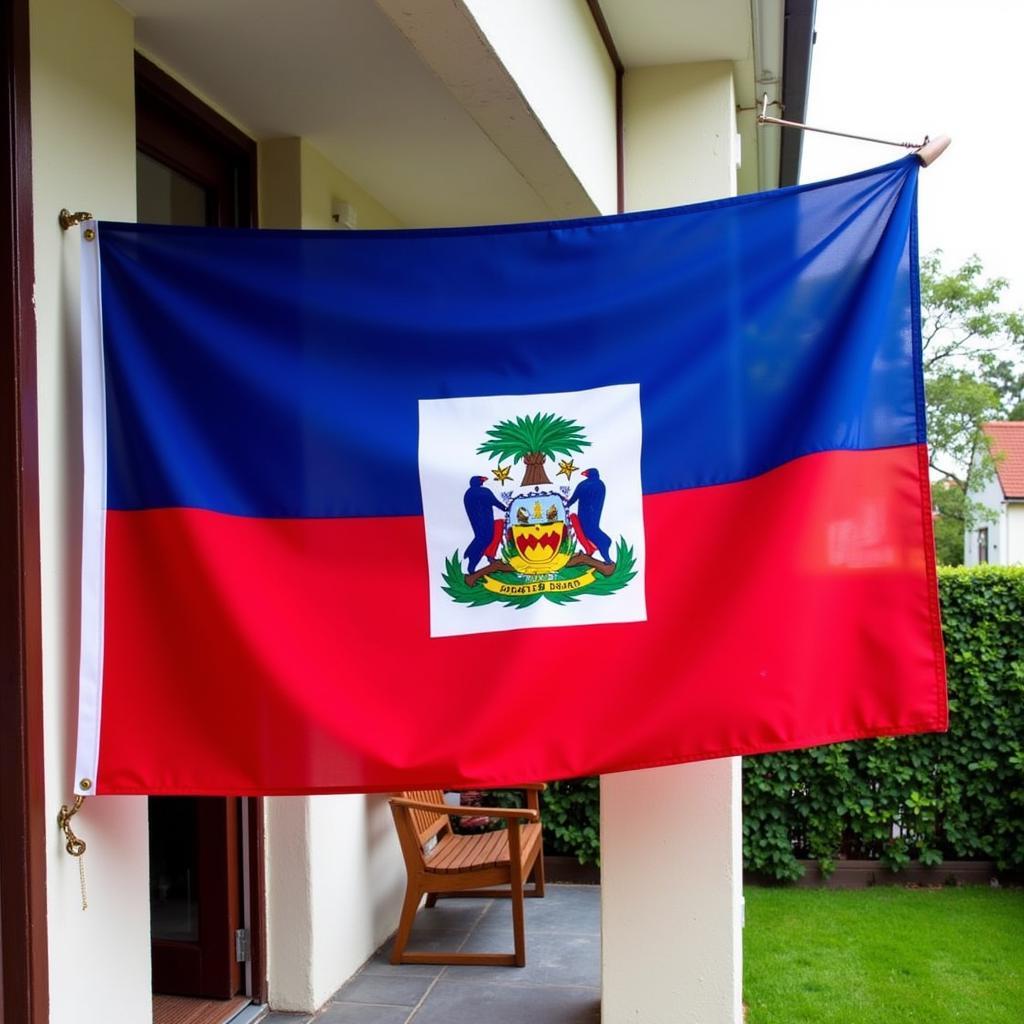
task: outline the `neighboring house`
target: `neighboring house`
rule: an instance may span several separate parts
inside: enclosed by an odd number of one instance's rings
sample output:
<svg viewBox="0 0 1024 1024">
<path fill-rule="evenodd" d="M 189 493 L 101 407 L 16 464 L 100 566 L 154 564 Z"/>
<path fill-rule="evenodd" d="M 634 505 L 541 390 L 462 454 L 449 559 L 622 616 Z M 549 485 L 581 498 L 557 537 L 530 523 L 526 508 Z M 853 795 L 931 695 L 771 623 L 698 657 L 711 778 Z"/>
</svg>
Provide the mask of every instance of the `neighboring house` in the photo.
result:
<svg viewBox="0 0 1024 1024">
<path fill-rule="evenodd" d="M 386 802 L 380 795 L 181 800 L 173 806 L 143 797 L 92 798 L 74 823 L 85 840 L 89 910 L 80 908 L 78 864 L 65 853 L 55 816 L 72 789 L 79 636 L 82 460 L 78 311 L 79 231 L 61 232 L 58 210 L 88 210 L 100 219 L 282 228 L 390 228 L 542 220 L 664 207 L 796 183 L 801 134 L 755 126 L 761 92 L 791 120 L 805 114 L 815 0 L 120 0 L 8 0 L 0 8 L 6 148 L 2 160 L 0 312 L 6 332 L 0 354 L 0 621 L 4 676 L 0 688 L 0 811 L 1 1019 L 20 1024 L 146 1024 L 154 985 L 194 995 L 229 990 L 281 1009 L 316 1010 L 397 924 L 405 877 Z M 739 758 L 606 777 L 602 782 L 603 1021 L 686 1019 L 721 1024 L 740 1022 L 742 879 Z M 250 930 L 250 960 L 233 964 L 234 928 Z M 174 903 L 182 879 L 192 879 L 187 908 Z M 204 925 L 181 934 L 182 917 Z"/>
<path fill-rule="evenodd" d="M 992 422 L 984 425 L 983 429 L 989 440 L 991 450 L 996 466 L 995 476 L 987 482 L 981 491 L 972 497 L 990 513 L 990 520 L 965 532 L 964 563 L 969 566 L 985 563 L 1001 565 L 1024 565 L 1024 422 Z"/>
</svg>

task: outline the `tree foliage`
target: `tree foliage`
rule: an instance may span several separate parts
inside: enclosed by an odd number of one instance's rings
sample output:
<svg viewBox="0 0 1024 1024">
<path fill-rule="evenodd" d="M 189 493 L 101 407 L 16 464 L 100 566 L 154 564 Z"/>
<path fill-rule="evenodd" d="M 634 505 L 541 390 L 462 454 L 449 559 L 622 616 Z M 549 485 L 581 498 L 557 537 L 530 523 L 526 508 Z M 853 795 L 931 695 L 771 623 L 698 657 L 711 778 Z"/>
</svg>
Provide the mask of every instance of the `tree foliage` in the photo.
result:
<svg viewBox="0 0 1024 1024">
<path fill-rule="evenodd" d="M 934 537 L 937 561 L 940 565 L 957 566 L 963 562 L 965 540 L 964 529 L 964 492 L 950 481 L 943 479 L 932 483 L 932 503 L 935 514 L 934 523 Z"/>
<path fill-rule="evenodd" d="M 995 465 L 982 425 L 990 420 L 1024 419 L 1024 312 L 1003 310 L 1000 305 L 1008 283 L 1004 278 L 985 278 L 981 261 L 975 256 L 950 272 L 943 267 L 941 250 L 921 260 L 922 342 L 931 466 L 936 478 L 933 488 L 933 502 L 940 516 L 936 531 L 944 536 L 939 558 L 956 563 L 962 560 L 962 533 L 987 517 L 975 496 L 995 475 Z M 950 486 L 959 491 L 959 498 L 950 492 Z M 953 544 L 954 533 L 960 537 L 959 544 Z"/>
</svg>

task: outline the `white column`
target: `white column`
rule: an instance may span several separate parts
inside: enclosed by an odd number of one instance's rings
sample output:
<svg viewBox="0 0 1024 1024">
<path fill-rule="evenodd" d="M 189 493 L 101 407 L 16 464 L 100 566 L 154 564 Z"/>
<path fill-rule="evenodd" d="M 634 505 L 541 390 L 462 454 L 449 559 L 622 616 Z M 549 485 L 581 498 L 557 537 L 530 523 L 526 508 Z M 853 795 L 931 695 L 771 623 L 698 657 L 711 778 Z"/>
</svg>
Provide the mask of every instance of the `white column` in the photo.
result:
<svg viewBox="0 0 1024 1024">
<path fill-rule="evenodd" d="M 405 871 L 386 797 L 353 795 L 272 797 L 266 800 L 266 849 L 268 964 L 270 1004 L 273 1009 L 314 1012 L 350 977 L 396 927 L 404 891 Z"/>
<path fill-rule="evenodd" d="M 742 874 L 740 758 L 733 758 L 601 777 L 602 921 L 602 1024 L 740 1024 L 742 969 Z M 625 197 L 628 211 L 656 208 L 731 196 L 736 190 L 735 109 L 731 63 L 718 63 L 637 69 L 624 78 Z"/>
</svg>

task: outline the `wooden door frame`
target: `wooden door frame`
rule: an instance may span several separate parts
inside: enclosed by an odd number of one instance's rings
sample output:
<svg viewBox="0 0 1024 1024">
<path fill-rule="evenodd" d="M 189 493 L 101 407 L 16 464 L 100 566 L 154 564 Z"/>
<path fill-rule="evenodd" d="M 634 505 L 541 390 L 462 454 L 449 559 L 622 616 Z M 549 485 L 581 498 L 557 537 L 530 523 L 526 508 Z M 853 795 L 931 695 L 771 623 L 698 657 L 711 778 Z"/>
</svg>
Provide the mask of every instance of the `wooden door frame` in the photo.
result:
<svg viewBox="0 0 1024 1024">
<path fill-rule="evenodd" d="M 0 332 L 0 563 L 8 569 L 0 575 L 0 729 L 0 933 L 0 1023 L 46 1024 L 49 1010 L 45 876 L 45 821 L 43 755 L 40 576 L 35 314 L 32 299 L 34 268 L 32 197 L 29 19 L 28 0 L 13 0 L 0 8 L 0 34 L 5 152 L 0 161 L 0 308 L 3 328 Z"/>
<path fill-rule="evenodd" d="M 257 146 L 253 139 L 200 100 L 172 77 L 136 51 L 135 58 L 136 107 L 138 118 L 140 108 L 156 107 L 164 121 L 170 122 L 170 128 L 136 140 L 138 149 L 208 186 L 215 183 L 201 174 L 197 176 L 193 168 L 183 165 L 178 158 L 177 150 L 180 145 L 188 145 L 188 136 L 197 136 L 230 159 L 239 178 L 238 190 L 248 194 L 249 200 L 244 209 L 237 210 L 239 227 L 256 227 L 258 222 L 257 163 Z"/>
<path fill-rule="evenodd" d="M 250 930 L 250 996 L 256 1003 L 266 1003 L 268 998 L 266 912 L 265 851 L 265 803 L 263 798 L 242 798 L 248 812 L 246 821 L 248 844 L 249 877 L 247 894 L 248 898 L 249 919 L 247 923 Z"/>
<path fill-rule="evenodd" d="M 196 177 L 195 169 L 181 164 L 175 149 L 183 136 L 198 135 L 231 160 L 238 177 L 238 189 L 248 195 L 248 203 L 236 212 L 239 225 L 256 227 L 258 223 L 257 146 L 251 138 L 199 99 L 173 78 L 136 51 L 135 65 L 136 103 L 158 109 L 171 123 L 171 132 L 154 134 L 137 140 L 138 149 L 191 177 Z M 267 1002 L 265 850 L 264 833 L 265 818 L 263 798 L 245 797 L 248 856 L 248 888 L 245 894 L 248 908 L 249 949 L 251 969 L 248 995 L 257 1003 Z"/>
</svg>

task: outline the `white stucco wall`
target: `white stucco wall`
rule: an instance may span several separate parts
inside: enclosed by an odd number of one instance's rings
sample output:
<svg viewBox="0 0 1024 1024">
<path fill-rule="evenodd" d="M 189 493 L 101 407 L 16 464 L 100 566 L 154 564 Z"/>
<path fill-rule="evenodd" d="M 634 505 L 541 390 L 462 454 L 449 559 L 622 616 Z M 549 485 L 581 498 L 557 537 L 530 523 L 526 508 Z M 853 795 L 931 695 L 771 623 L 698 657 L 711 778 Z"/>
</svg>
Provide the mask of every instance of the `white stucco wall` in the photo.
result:
<svg viewBox="0 0 1024 1024">
<path fill-rule="evenodd" d="M 1024 501 L 1007 502 L 1006 528 L 1005 533 L 1005 564 L 1016 565 L 1024 564 Z"/>
<path fill-rule="evenodd" d="M 610 1024 L 740 1024 L 742 972 L 742 884 L 741 759 L 726 759 L 604 776 L 601 782 L 602 920 L 602 1023 Z M 624 78 L 625 190 L 627 210 L 640 210 L 725 197 L 736 193 L 734 148 L 735 118 L 731 63 L 720 63 L 629 70 Z"/>
<path fill-rule="evenodd" d="M 640 210 L 720 198 L 736 193 L 736 120 L 732 62 L 725 61 L 633 69 L 626 72 L 623 85 L 625 198 L 627 210 Z"/>
<path fill-rule="evenodd" d="M 384 229 L 402 226 L 395 216 L 305 139 L 293 137 L 264 140 L 258 147 L 259 175 L 260 225 L 269 228 L 337 229 L 332 216 L 335 201 L 349 203 L 356 211 L 356 227 L 362 229 Z"/>
<path fill-rule="evenodd" d="M 304 229 L 333 229 L 337 227 L 331 218 L 334 201 L 342 201 L 352 206 L 357 214 L 355 227 L 362 229 L 383 229 L 401 226 L 397 218 L 306 140 L 301 140 L 301 224 Z"/>
<path fill-rule="evenodd" d="M 964 545 L 964 565 L 969 566 L 978 565 L 978 528 L 987 528 L 989 540 L 989 563 L 998 565 L 1003 564 L 1012 564 L 1012 557 L 1010 552 L 1011 542 L 1007 517 L 1007 504 L 1004 498 L 1002 488 L 994 475 L 974 497 L 992 516 L 991 520 L 965 532 Z M 1016 556 L 1019 561 L 1024 556 L 1024 550 L 1017 548 L 1023 553 Z"/>
<path fill-rule="evenodd" d="M 265 799 L 265 850 L 268 984 L 270 1005 L 278 1009 L 302 1009 L 315 1005 L 312 963 L 314 952 L 311 918 L 313 900 L 312 863 L 309 848 L 311 834 L 310 817 L 311 797 L 277 797 Z"/>
<path fill-rule="evenodd" d="M 33 0 L 30 6 L 35 285 L 37 332 L 45 769 L 50 1020 L 58 1024 L 145 1024 L 151 1013 L 149 930 L 147 805 L 145 798 L 97 798 L 88 801 L 74 824 L 89 846 L 84 856 L 90 909 L 81 911 L 78 865 L 65 852 L 54 820 L 60 804 L 69 800 L 72 786 L 79 635 L 80 508 L 82 483 L 78 273 L 80 231 L 61 232 L 56 218 L 61 207 L 89 210 L 102 219 L 135 219 L 133 27 L 129 14 L 109 0 Z"/>
<path fill-rule="evenodd" d="M 617 167 L 614 69 L 585 0 L 515 0 L 462 0 L 549 135 L 602 214 L 615 213 L 617 204 Z"/>
<path fill-rule="evenodd" d="M 312 990 L 318 1005 L 323 1003 L 396 928 L 403 898 L 406 874 L 386 796 L 336 796 L 312 798 L 313 935 L 315 952 Z"/>
<path fill-rule="evenodd" d="M 404 892 L 405 873 L 389 808 L 385 797 L 345 796 L 286 797 L 267 799 L 266 827 L 268 915 L 268 964 L 270 1005 L 276 1009 L 310 1011 L 321 1006 L 395 929 Z"/>
</svg>

